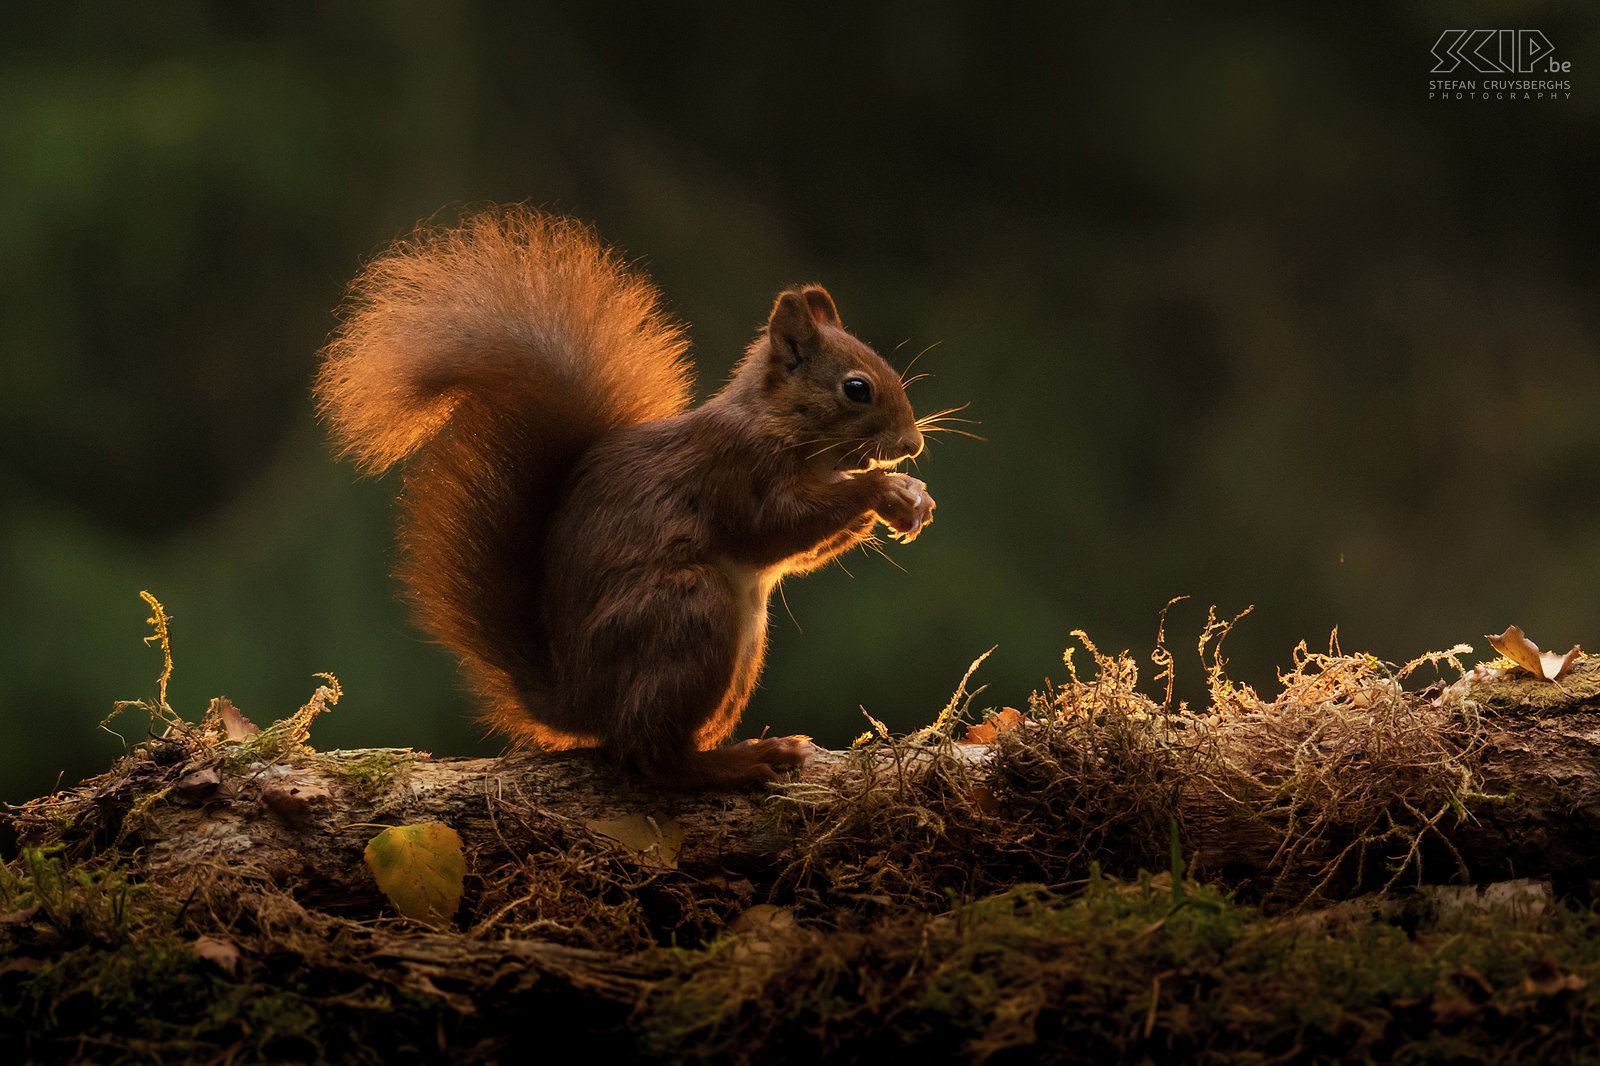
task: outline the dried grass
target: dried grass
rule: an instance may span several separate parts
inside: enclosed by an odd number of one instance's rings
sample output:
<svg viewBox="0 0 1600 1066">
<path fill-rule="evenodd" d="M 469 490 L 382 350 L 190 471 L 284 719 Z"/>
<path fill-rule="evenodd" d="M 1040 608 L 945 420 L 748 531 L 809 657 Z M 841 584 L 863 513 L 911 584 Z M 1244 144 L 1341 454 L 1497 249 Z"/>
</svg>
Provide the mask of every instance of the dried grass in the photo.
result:
<svg viewBox="0 0 1600 1066">
<path fill-rule="evenodd" d="M 1282 693 L 1270 703 L 1237 701 L 1229 724 L 1228 770 L 1253 783 L 1260 818 L 1280 826 L 1281 840 L 1269 863 L 1275 889 L 1309 880 L 1305 901 L 1318 902 L 1340 880 L 1366 884 L 1376 863 L 1387 873 L 1381 886 L 1388 890 L 1409 875 L 1419 885 L 1425 877 L 1426 844 L 1433 843 L 1454 862 L 1453 870 L 1427 869 L 1428 877 L 1468 876 L 1467 865 L 1447 831 L 1470 816 L 1467 800 L 1484 798 L 1477 766 L 1484 730 L 1473 704 L 1447 688 L 1441 696 L 1406 690 L 1403 683 L 1421 668 L 1447 664 L 1464 674 L 1459 658 L 1468 646 L 1425 655 L 1397 667 L 1368 656 L 1340 654 L 1335 635 L 1328 653 L 1311 653 L 1303 642 L 1295 649 L 1293 669 L 1280 675 Z"/>
</svg>

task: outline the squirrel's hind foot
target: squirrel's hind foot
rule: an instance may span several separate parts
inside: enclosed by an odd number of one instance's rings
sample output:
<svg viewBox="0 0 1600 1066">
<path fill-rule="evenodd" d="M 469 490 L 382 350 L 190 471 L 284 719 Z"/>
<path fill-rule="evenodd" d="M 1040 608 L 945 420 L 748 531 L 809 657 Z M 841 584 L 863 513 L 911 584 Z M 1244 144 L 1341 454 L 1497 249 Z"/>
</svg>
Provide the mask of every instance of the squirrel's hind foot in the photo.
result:
<svg viewBox="0 0 1600 1066">
<path fill-rule="evenodd" d="M 809 736 L 795 735 L 786 737 L 754 739 L 742 741 L 724 750 L 729 753 L 741 753 L 771 767 L 782 769 L 791 769 L 801 767 L 814 750 Z"/>
<path fill-rule="evenodd" d="M 799 768 L 813 751 L 809 736 L 786 737 L 745 740 L 729 747 L 691 752 L 683 761 L 668 765 L 657 762 L 641 766 L 646 776 L 656 784 L 676 789 L 754 789 L 777 781 L 782 771 Z"/>
</svg>

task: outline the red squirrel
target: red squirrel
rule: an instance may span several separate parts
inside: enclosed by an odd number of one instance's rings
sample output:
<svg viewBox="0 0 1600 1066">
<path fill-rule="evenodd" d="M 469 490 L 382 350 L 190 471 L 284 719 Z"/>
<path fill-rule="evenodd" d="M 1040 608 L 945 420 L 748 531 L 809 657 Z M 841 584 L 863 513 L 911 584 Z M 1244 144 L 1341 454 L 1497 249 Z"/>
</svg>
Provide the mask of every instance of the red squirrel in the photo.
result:
<svg viewBox="0 0 1600 1066">
<path fill-rule="evenodd" d="M 901 541 L 911 541 L 931 519 L 935 504 L 922 481 L 889 468 L 920 453 L 924 435 L 896 371 L 844 328 L 830 294 L 816 284 L 784 291 L 726 387 L 692 410 L 685 330 L 663 314 L 659 293 L 580 224 L 520 206 L 479 212 L 452 228 L 420 229 L 373 260 L 352 284 L 314 386 L 318 405 L 344 455 L 372 474 L 404 461 L 399 572 L 422 629 L 460 657 L 484 702 L 486 724 L 519 742 L 551 750 L 593 745 L 657 784 L 681 788 L 753 788 L 802 763 L 811 749 L 806 737 L 767 738 L 725 747 L 763 664 L 769 593 L 785 575 L 810 571 L 868 538 L 879 520 Z"/>
</svg>

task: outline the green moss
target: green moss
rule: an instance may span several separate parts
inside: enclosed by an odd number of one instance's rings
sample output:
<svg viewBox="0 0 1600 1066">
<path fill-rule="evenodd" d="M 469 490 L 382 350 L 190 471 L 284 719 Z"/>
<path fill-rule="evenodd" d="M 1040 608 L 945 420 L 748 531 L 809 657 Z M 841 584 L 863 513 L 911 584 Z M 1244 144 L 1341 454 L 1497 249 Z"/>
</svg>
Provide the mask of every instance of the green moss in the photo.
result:
<svg viewBox="0 0 1600 1066">
<path fill-rule="evenodd" d="M 195 955 L 187 938 L 164 936 L 110 948 L 86 946 L 56 956 L 34 970 L 0 974 L 0 1044 L 20 1050 L 19 1061 L 175 1062 L 214 1062 L 221 1049 L 232 1049 L 236 1061 L 383 1061 L 398 1051 L 428 1047 L 438 1024 L 439 1004 L 393 1000 L 386 989 L 373 982 L 351 982 L 347 987 L 281 986 L 274 980 L 235 980 Z"/>
<path fill-rule="evenodd" d="M 1469 911 L 1428 919 L 1412 930 L 1381 922 L 1342 928 L 1275 922 L 1202 886 L 1186 885 L 1178 905 L 1163 877 L 1131 886 L 1100 880 L 1074 899 L 1024 887 L 941 916 L 899 917 L 850 936 L 801 928 L 727 940 L 704 952 L 684 955 L 638 1020 L 654 1054 L 665 1060 L 692 1055 L 715 1062 L 864 1061 L 894 1045 L 915 1047 L 944 1061 L 981 1061 L 1025 1048 L 1025 1061 L 1479 1061 L 1566 1061 L 1600 1022 L 1600 929 L 1590 914 L 1552 908 L 1536 917 Z"/>
<path fill-rule="evenodd" d="M 9 911 L 0 924 L 0 1046 L 7 1062 L 210 1062 L 225 1048 L 234 1061 L 385 1061 L 399 1051 L 436 1048 L 444 1004 L 396 991 L 370 975 L 321 968 L 311 959 L 242 961 L 237 976 L 196 954 L 195 944 L 202 931 L 225 937 L 227 931 L 201 925 L 199 910 L 139 882 L 123 866 L 70 864 L 55 852 L 30 847 L 0 873 L 0 900 Z"/>
<path fill-rule="evenodd" d="M 1499 713 L 1540 715 L 1566 713 L 1579 704 L 1600 700 L 1600 659 L 1585 658 L 1577 662 L 1571 673 L 1555 683 L 1534 678 L 1517 668 L 1507 660 L 1496 660 L 1483 666 L 1494 671 L 1486 678 L 1475 682 L 1471 689 L 1471 698 L 1485 708 Z"/>
<path fill-rule="evenodd" d="M 154 889 L 133 880 L 119 867 L 68 866 L 61 857 L 61 846 L 48 848 L 24 847 L 14 863 L 0 868 L 0 900 L 18 923 L 25 919 L 48 927 L 56 938 L 72 943 L 84 942 L 123 943 L 137 933 L 143 933 L 149 924 L 161 922 L 161 910 L 153 904 Z"/>
<path fill-rule="evenodd" d="M 357 752 L 348 753 L 342 752 L 316 753 L 306 756 L 304 763 L 331 777 L 337 778 L 352 785 L 364 796 L 375 796 L 387 790 L 417 759 L 416 753 L 408 749 L 367 749 Z"/>
</svg>

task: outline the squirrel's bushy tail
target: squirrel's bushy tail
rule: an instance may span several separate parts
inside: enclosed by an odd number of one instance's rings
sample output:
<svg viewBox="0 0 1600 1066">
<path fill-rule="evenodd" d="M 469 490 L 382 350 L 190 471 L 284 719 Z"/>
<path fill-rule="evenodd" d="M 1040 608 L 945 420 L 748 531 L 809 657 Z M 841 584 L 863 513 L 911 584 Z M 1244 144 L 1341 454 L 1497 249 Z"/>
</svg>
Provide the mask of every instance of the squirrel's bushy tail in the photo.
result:
<svg viewBox="0 0 1600 1066">
<path fill-rule="evenodd" d="M 405 460 L 400 574 L 424 630 L 464 658 L 496 727 L 550 747 L 574 740 L 537 725 L 524 709 L 548 689 L 547 639 L 540 615 L 541 558 L 552 506 L 573 463 L 596 439 L 613 428 L 674 415 L 688 406 L 691 388 L 684 331 L 661 312 L 659 293 L 577 223 L 516 206 L 477 214 L 454 228 L 419 230 L 372 261 L 353 283 L 317 380 L 315 396 L 343 454 L 374 474 Z"/>
</svg>

